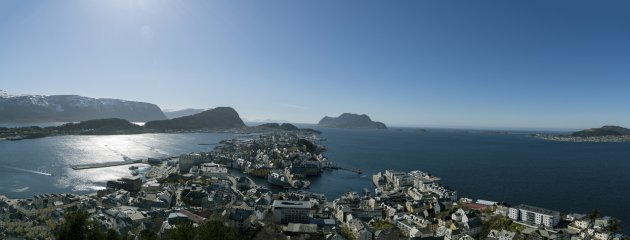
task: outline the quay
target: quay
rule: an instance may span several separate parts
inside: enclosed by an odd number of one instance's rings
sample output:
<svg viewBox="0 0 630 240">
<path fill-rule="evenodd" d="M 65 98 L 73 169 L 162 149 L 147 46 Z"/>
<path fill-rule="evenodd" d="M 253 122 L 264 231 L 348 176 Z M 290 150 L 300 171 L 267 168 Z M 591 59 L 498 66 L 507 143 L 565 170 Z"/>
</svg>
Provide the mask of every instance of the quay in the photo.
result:
<svg viewBox="0 0 630 240">
<path fill-rule="evenodd" d="M 358 174 L 362 174 L 363 173 L 361 169 L 354 169 L 341 166 L 337 165 L 332 165 L 325 167 L 327 168 L 335 170 L 343 170 L 353 172 Z"/>
<path fill-rule="evenodd" d="M 74 170 L 81 170 L 99 168 L 109 167 L 127 165 L 138 163 L 143 163 L 142 160 L 132 160 L 134 161 L 128 160 L 123 161 L 111 162 L 97 163 L 85 164 L 75 165 L 71 167 Z"/>
</svg>

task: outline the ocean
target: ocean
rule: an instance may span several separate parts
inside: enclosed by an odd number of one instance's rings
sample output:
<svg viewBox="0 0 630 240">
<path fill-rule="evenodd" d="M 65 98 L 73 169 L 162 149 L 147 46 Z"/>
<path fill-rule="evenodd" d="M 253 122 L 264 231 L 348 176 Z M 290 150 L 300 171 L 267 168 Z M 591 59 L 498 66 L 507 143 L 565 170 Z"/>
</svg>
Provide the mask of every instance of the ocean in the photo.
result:
<svg viewBox="0 0 630 240">
<path fill-rule="evenodd" d="M 310 191 L 325 193 L 330 201 L 348 191 L 361 192 L 364 187 L 372 191 L 371 175 L 379 171 L 390 169 L 403 171 L 422 170 L 442 178 L 443 184 L 457 190 L 459 196 L 508 203 L 514 205 L 522 203 L 569 213 L 588 213 L 595 208 L 605 215 L 619 218 L 625 222 L 626 233 L 630 228 L 630 208 L 626 206 L 630 201 L 630 143 L 584 143 L 554 142 L 529 137 L 527 132 L 499 132 L 435 129 L 430 129 L 426 132 L 417 132 L 413 129 L 359 130 L 320 128 L 327 150 L 326 157 L 342 166 L 362 169 L 362 175 L 341 170 L 327 171 L 311 180 L 312 184 Z M 238 135 L 223 133 L 180 133 L 98 136 L 61 136 L 19 141 L 0 141 L 0 195 L 16 198 L 27 198 L 39 193 L 70 192 L 81 194 L 93 192 L 103 187 L 106 181 L 130 175 L 127 166 L 75 171 L 68 167 L 75 164 L 121 160 L 125 157 L 134 158 L 157 157 L 182 154 L 197 151 L 209 151 L 221 140 L 234 138 Z"/>
<path fill-rule="evenodd" d="M 435 129 L 430 129 L 423 134 L 411 129 L 369 130 L 321 129 L 326 140 L 327 157 L 340 165 L 363 169 L 364 175 L 341 171 L 329 172 L 314 180 L 311 190 L 315 192 L 323 192 L 330 196 L 337 196 L 347 191 L 360 191 L 364 187 L 373 190 L 370 176 L 376 172 L 388 169 L 405 171 L 422 170 L 442 178 L 442 184 L 457 190 L 459 196 L 508 203 L 512 205 L 527 204 L 568 213 L 589 213 L 596 208 L 600 213 L 621 219 L 624 223 L 626 233 L 630 232 L 630 147 L 630 143 L 586 143 L 554 142 L 530 137 L 528 132 L 499 132 Z"/>
</svg>

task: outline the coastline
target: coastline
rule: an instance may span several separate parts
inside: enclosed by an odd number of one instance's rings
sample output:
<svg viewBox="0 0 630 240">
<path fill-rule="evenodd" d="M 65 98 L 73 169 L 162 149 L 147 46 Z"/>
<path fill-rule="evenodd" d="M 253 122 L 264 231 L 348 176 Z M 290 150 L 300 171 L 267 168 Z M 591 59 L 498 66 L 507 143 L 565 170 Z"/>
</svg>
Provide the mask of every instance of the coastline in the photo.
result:
<svg viewBox="0 0 630 240">
<path fill-rule="evenodd" d="M 248 156 L 246 153 L 251 151 L 255 148 L 264 149 L 265 154 L 270 154 L 279 151 L 284 151 L 282 147 L 276 148 L 276 144 L 280 144 L 281 147 L 288 137 L 286 136 L 282 136 L 270 137 L 274 134 L 260 134 L 260 137 L 264 137 L 264 141 L 262 138 L 256 138 L 261 140 L 254 143 L 250 140 L 242 139 L 238 140 L 234 139 L 230 140 L 225 140 L 227 144 L 221 144 L 219 148 L 215 148 L 209 152 L 204 151 L 198 153 L 204 153 L 212 156 L 213 161 L 227 161 L 220 164 L 230 169 L 234 169 L 235 173 L 228 173 L 228 176 L 239 176 L 243 175 L 248 176 L 239 166 L 246 168 L 247 165 L 251 167 L 263 162 L 274 162 L 269 159 L 265 160 L 264 154 L 259 154 L 255 157 L 250 159 L 251 165 L 246 162 L 239 164 L 238 161 L 242 156 L 238 155 L 244 154 Z M 159 171 L 159 166 L 157 172 L 163 174 L 156 174 L 153 179 L 158 183 L 168 185 L 170 184 L 183 191 L 185 187 L 189 185 L 188 183 L 194 183 L 196 184 L 216 181 L 209 178 L 205 180 L 197 181 L 195 176 L 189 176 L 189 174 L 181 174 L 174 164 L 172 170 L 177 172 L 176 177 L 169 180 L 168 171 Z M 443 196 L 449 196 L 450 192 L 448 191 L 455 191 L 455 189 L 442 188 L 441 185 L 425 185 L 424 187 L 420 186 L 419 188 L 419 193 L 413 191 L 404 191 L 400 193 L 410 196 L 415 196 L 418 198 L 418 194 L 422 194 L 430 197 L 437 196 L 438 199 L 443 199 Z M 465 198 L 466 197 L 477 196 L 474 194 L 466 193 L 457 200 L 450 202 L 455 202 L 461 206 L 464 206 L 468 208 L 499 208 L 500 204 L 495 205 L 495 202 L 490 202 L 493 204 L 487 205 L 490 201 L 483 201 Z M 416 176 L 422 176 L 421 172 L 405 170 L 401 169 L 400 166 L 388 165 L 388 166 L 379 168 L 378 171 L 391 171 L 392 180 L 395 180 L 390 184 L 395 185 L 403 182 L 397 181 L 392 177 L 395 175 L 415 177 Z M 93 197 L 97 195 L 93 193 L 78 194 L 74 194 L 81 199 L 86 199 L 86 201 L 98 201 L 102 198 Z M 383 193 L 387 194 L 390 199 L 397 199 L 401 197 L 398 191 L 378 191 L 382 194 Z M 122 194 L 116 191 L 111 192 L 105 191 L 107 192 L 99 191 L 108 196 L 114 196 Z M 342 198 L 346 195 L 335 194 L 328 196 L 328 199 Z M 302 148 L 294 148 L 290 146 L 286 146 L 289 154 L 293 151 L 297 151 Z M 511 200 L 506 202 L 514 203 L 527 202 L 540 206 L 542 206 L 530 201 L 515 201 Z M 483 199 L 498 200 L 502 200 L 502 198 L 492 197 L 483 197 Z M 20 202 L 27 203 L 32 203 L 32 199 L 29 202 L 28 198 L 23 198 Z M 272 189 L 278 190 L 278 193 L 287 193 L 286 190 L 275 188 Z M 360 192 L 360 188 L 345 189 L 345 190 Z M 131 203 L 121 202 L 124 205 L 136 206 Z M 316 193 L 322 193 L 321 188 L 320 191 L 316 190 L 308 190 Z M 257 184 L 261 186 L 267 186 L 263 179 L 262 183 Z M 174 194 L 181 196 L 181 192 L 173 191 Z M 552 209 L 563 211 L 563 208 L 549 208 Z M 231 189 L 234 187 L 235 183 L 231 183 L 229 187 Z M 303 156 L 297 152 L 292 156 Z M 386 170 L 389 169 L 400 169 L 400 173 L 399 171 Z M 239 195 L 235 190 L 235 195 L 232 197 L 238 197 Z M 222 153 L 217 155 L 211 154 L 211 152 Z M 340 160 L 340 158 L 333 156 L 334 160 Z M 151 188 L 154 186 L 149 184 L 146 188 Z M 422 165 L 427 169 L 431 169 L 431 167 Z M 329 178 L 325 175 L 318 178 Z M 221 172 L 216 172 L 217 176 L 220 176 Z M 435 181 L 436 179 L 431 178 L 427 180 Z M 289 132 L 284 132 L 288 135 L 293 135 Z M 170 208 L 166 208 L 164 211 L 168 212 Z M 418 174 L 408 174 L 408 173 L 416 172 Z M 416 135 L 406 134 L 408 135 L 416 137 Z M 163 178 L 166 181 L 158 181 Z M 456 188 L 459 190 L 468 188 Z M 187 183 L 183 185 L 177 185 L 177 184 Z M 574 211 L 568 212 L 564 210 L 566 213 L 570 213 Z M 369 179 L 370 174 L 366 175 Z M 426 197 L 420 197 L 421 200 Z M 164 165 L 168 165 L 165 161 Z M 98 203 L 102 205 L 106 203 Z M 103 205 L 108 209 L 107 205 Z M 116 210 L 116 207 L 111 208 Z M 61 196 L 67 196 L 65 195 L 61 194 Z M 441 173 L 439 176 L 443 176 Z M 502 207 L 505 211 L 505 207 Z M 581 211 L 579 211 L 585 213 L 587 212 Z"/>
<path fill-rule="evenodd" d="M 590 143 L 617 143 L 630 142 L 630 135 L 614 136 L 600 136 L 580 137 L 565 135 L 553 135 L 535 134 L 531 136 L 534 138 L 550 141 L 561 142 Z"/>
</svg>

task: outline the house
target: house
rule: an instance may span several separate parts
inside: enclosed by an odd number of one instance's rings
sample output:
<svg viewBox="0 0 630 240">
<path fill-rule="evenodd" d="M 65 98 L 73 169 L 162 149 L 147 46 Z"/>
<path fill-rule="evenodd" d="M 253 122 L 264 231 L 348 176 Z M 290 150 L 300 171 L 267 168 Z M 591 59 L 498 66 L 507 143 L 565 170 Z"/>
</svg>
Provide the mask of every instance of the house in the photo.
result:
<svg viewBox="0 0 630 240">
<path fill-rule="evenodd" d="M 528 227 L 521 231 L 520 235 L 521 234 L 523 238 L 528 239 L 546 239 L 553 240 L 558 239 L 558 237 L 557 232 L 555 232 L 543 229 L 531 228 Z"/>
<path fill-rule="evenodd" d="M 349 219 L 347 223 L 348 228 L 350 229 L 354 237 L 358 240 L 369 240 L 373 239 L 373 234 L 371 230 L 370 232 L 369 226 L 364 222 L 358 219 Z"/>
<path fill-rule="evenodd" d="M 251 219 L 253 211 L 249 210 L 241 209 L 233 209 L 229 210 L 229 211 L 227 224 L 234 228 L 239 230 L 241 232 L 245 232 L 250 229 L 251 225 Z"/>
<path fill-rule="evenodd" d="M 515 238 L 516 234 L 517 233 L 505 230 L 493 230 L 495 229 L 491 230 L 487 237 L 487 240 L 512 240 Z"/>
<path fill-rule="evenodd" d="M 598 231 L 593 235 L 594 239 L 599 240 L 607 240 L 609 239 L 611 234 L 608 232 Z"/>
</svg>

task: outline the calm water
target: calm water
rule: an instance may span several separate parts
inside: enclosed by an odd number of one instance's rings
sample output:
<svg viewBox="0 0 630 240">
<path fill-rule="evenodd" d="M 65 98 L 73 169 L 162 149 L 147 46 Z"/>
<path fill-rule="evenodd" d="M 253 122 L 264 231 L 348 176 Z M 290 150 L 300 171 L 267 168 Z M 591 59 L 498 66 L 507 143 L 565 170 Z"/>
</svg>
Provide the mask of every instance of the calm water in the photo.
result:
<svg viewBox="0 0 630 240">
<path fill-rule="evenodd" d="M 545 141 L 529 137 L 525 134 L 469 133 L 460 131 L 432 130 L 426 133 L 416 133 L 412 131 L 398 131 L 321 129 L 326 140 L 328 157 L 341 165 L 361 168 L 366 176 L 340 171 L 327 173 L 313 181 L 312 191 L 326 192 L 329 196 L 337 196 L 346 191 L 359 191 L 364 187 L 373 190 L 370 175 L 384 169 L 408 171 L 417 169 L 427 171 L 442 178 L 443 184 L 456 189 L 460 196 L 476 199 L 484 199 L 514 204 L 524 203 L 569 213 L 573 212 L 588 213 L 595 208 L 604 214 L 620 218 L 624 223 L 625 231 L 630 232 L 630 166 L 630 143 L 573 143 Z"/>
<path fill-rule="evenodd" d="M 96 136 L 61 136 L 19 141 L 0 141 L 0 194 L 16 198 L 27 198 L 40 193 L 62 192 L 87 193 L 102 189 L 107 181 L 130 176 L 129 165 L 105 168 L 74 171 L 69 167 L 78 164 L 118 161 L 123 161 L 124 157 L 135 159 L 151 157 L 160 157 L 176 155 L 198 151 L 210 151 L 220 140 L 233 138 L 234 134 L 218 133 L 189 133 L 185 134 L 151 134 Z M 139 163 L 140 171 L 147 166 Z"/>
<path fill-rule="evenodd" d="M 426 133 L 416 133 L 410 130 L 359 130 L 321 129 L 326 140 L 328 158 L 344 166 L 363 169 L 364 175 L 341 171 L 326 172 L 322 176 L 312 179 L 311 191 L 324 193 L 332 200 L 347 191 L 361 191 L 364 187 L 373 190 L 370 175 L 385 169 L 408 171 L 417 169 L 427 171 L 442 178 L 444 184 L 457 190 L 460 196 L 504 202 L 512 204 L 524 203 L 565 212 L 589 213 L 594 207 L 604 214 L 620 218 L 624 221 L 626 231 L 630 230 L 630 182 L 630 143 L 568 143 L 547 141 L 531 138 L 524 134 L 506 134 L 441 130 L 431 130 Z M 76 171 L 69 169 L 69 165 L 85 163 L 122 160 L 124 156 L 135 158 L 157 157 L 199 151 L 207 151 L 214 147 L 200 144 L 215 144 L 221 140 L 235 138 L 230 134 L 202 133 L 182 134 L 155 134 L 100 136 L 65 136 L 12 142 L 0 140 L 0 194 L 12 197 L 30 197 L 34 194 L 52 192 L 69 192 L 86 193 L 102 188 L 106 181 L 129 175 L 128 166 Z M 51 173 L 55 176 L 48 176 L 44 174 Z"/>
</svg>

